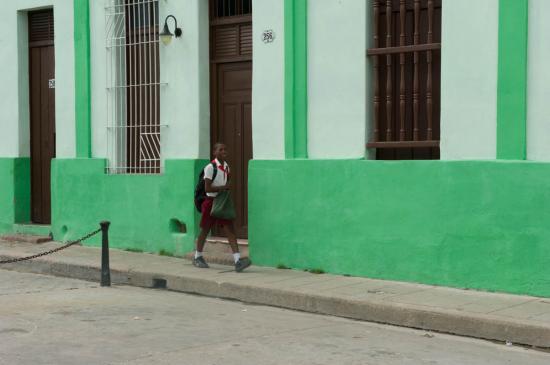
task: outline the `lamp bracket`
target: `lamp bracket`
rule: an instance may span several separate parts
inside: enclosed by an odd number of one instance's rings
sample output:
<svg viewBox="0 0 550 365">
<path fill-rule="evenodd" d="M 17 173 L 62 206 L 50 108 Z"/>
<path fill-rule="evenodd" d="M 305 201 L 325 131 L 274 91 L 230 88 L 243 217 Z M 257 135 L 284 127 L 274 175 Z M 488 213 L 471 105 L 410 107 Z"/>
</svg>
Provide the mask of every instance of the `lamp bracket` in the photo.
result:
<svg viewBox="0 0 550 365">
<path fill-rule="evenodd" d="M 165 25 L 167 25 L 168 19 L 171 18 L 174 20 L 175 25 L 175 29 L 174 34 L 176 38 L 180 37 L 182 34 L 182 29 L 177 27 L 177 19 L 171 14 L 167 16 L 165 20 Z"/>
</svg>

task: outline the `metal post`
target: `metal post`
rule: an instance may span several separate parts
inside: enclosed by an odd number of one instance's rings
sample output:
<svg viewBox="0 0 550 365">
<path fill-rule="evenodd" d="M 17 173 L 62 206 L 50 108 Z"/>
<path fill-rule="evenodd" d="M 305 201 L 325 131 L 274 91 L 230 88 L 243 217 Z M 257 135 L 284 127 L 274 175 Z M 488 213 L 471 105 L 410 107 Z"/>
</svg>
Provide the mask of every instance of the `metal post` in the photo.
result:
<svg viewBox="0 0 550 365">
<path fill-rule="evenodd" d="M 100 224 L 102 232 L 102 254 L 101 277 L 101 286 L 110 286 L 111 284 L 109 262 L 109 250 L 108 231 L 110 222 L 106 221 L 102 221 Z"/>
</svg>

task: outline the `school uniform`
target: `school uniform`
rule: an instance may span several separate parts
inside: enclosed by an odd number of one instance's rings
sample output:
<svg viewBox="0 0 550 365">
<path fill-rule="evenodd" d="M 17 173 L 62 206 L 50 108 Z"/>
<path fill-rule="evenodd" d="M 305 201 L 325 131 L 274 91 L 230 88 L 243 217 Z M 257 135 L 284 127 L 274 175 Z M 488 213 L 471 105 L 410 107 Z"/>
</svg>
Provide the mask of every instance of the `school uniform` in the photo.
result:
<svg viewBox="0 0 550 365">
<path fill-rule="evenodd" d="M 223 165 L 216 159 L 204 168 L 204 178 L 212 181 L 212 187 L 218 187 L 225 186 L 229 178 L 230 170 L 226 161 Z M 200 226 L 201 228 L 208 229 L 216 225 L 222 226 L 231 224 L 230 220 L 215 218 L 210 215 L 215 197 L 218 195 L 218 192 L 206 192 L 206 198 L 203 202 L 201 208 L 201 219 Z M 214 173 L 214 163 L 216 166 L 217 172 L 215 178 L 212 180 Z"/>
</svg>

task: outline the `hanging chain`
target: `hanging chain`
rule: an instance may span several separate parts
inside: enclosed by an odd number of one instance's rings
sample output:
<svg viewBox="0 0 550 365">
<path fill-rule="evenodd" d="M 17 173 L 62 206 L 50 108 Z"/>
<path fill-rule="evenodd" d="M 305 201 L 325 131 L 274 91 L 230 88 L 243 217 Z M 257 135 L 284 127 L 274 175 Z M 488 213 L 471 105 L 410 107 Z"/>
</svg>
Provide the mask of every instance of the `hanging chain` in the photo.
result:
<svg viewBox="0 0 550 365">
<path fill-rule="evenodd" d="M 47 255 L 57 252 L 72 246 L 81 242 L 95 235 L 101 231 L 101 228 L 100 228 L 86 235 L 79 239 L 74 241 L 70 241 L 70 242 L 60 247 L 44 252 L 30 256 L 0 261 L 0 264 L 7 264 L 12 263 L 29 260 Z"/>
</svg>

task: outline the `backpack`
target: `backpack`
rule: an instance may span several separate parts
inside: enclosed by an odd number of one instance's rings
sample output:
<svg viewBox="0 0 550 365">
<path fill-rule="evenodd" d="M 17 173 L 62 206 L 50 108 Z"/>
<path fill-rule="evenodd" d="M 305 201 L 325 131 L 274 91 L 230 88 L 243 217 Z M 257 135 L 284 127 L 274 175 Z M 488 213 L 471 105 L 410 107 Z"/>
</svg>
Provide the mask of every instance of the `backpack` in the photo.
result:
<svg viewBox="0 0 550 365">
<path fill-rule="evenodd" d="M 202 205 L 206 197 L 205 185 L 204 172 L 204 168 L 199 175 L 199 178 L 195 190 L 194 198 L 194 202 L 196 209 L 200 214 L 202 210 Z M 212 181 L 214 181 L 217 175 L 217 167 L 214 161 L 210 163 L 214 167 Z"/>
</svg>

